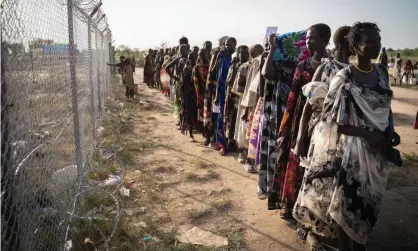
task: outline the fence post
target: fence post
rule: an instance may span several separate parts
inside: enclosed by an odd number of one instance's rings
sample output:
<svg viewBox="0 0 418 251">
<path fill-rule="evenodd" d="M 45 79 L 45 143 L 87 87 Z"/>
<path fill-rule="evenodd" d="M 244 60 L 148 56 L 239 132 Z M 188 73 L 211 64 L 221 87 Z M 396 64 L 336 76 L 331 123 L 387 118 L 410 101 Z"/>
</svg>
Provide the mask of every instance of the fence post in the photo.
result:
<svg viewBox="0 0 418 251">
<path fill-rule="evenodd" d="M 97 86 L 98 90 L 97 95 L 98 93 L 99 109 L 99 113 L 101 113 L 102 109 L 101 93 L 100 78 L 100 62 L 98 58 L 99 57 L 98 48 L 98 29 L 96 26 L 95 33 L 95 46 L 96 52 L 97 70 Z"/>
<path fill-rule="evenodd" d="M 91 110 L 92 128 L 93 138 L 96 139 L 96 116 L 94 100 L 94 95 L 93 66 L 93 58 L 91 45 L 92 41 L 91 36 L 92 21 L 90 17 L 88 15 L 88 40 L 89 66 L 89 80 L 91 99 Z"/>
<path fill-rule="evenodd" d="M 83 180 L 84 162 L 84 152 L 82 138 L 82 126 L 83 122 L 80 118 L 79 114 L 78 93 L 77 83 L 76 76 L 75 55 L 74 34 L 74 19 L 73 21 L 74 13 L 74 0 L 67 0 L 68 29 L 69 39 L 69 57 L 70 69 L 72 97 L 72 101 L 73 119 L 75 140 L 76 152 L 76 160 L 78 175 L 78 177 L 80 184 L 83 184 Z"/>
<path fill-rule="evenodd" d="M 100 43 L 101 53 L 100 51 L 101 57 L 101 67 L 102 83 L 102 101 L 103 109 L 105 105 L 107 88 L 105 74 L 105 63 L 104 46 L 104 39 L 103 32 L 100 32 Z"/>
<path fill-rule="evenodd" d="M 4 48 L 6 43 L 3 40 L 3 29 L 1 21 L 0 24 L 0 73 L 1 93 L 0 98 L 1 108 L 0 112 L 1 122 L 1 127 L 0 131 L 1 137 L 1 156 L 0 160 L 1 170 L 1 227 L 2 231 L 1 235 L 2 247 L 3 250 L 20 250 L 19 225 L 18 215 L 16 212 L 16 205 L 14 200 L 15 196 L 15 180 L 11 160 L 11 154 L 9 134 L 9 121 L 8 112 L 10 103 L 9 102 L 7 92 L 7 83 L 4 78 L 5 66 L 5 59 L 8 55 L 3 54 L 7 51 Z M 3 11 L 2 7 L 1 5 L 1 11 Z"/>
</svg>

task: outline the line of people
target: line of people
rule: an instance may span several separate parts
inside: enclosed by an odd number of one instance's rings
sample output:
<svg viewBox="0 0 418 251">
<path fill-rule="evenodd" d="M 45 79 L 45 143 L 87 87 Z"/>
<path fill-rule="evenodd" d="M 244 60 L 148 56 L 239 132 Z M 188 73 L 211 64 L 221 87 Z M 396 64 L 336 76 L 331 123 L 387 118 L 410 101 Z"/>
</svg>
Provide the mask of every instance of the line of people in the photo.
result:
<svg viewBox="0 0 418 251">
<path fill-rule="evenodd" d="M 267 200 L 267 210 L 280 210 L 280 216 L 285 220 L 297 220 L 297 236 L 310 244 L 311 250 L 325 250 L 325 240 L 329 238 L 338 239 L 338 250 L 365 250 L 365 245 L 378 217 L 390 168 L 395 165 L 402 165 L 399 151 L 393 148 L 401 142 L 399 136 L 394 129 L 391 108 L 392 92 L 389 85 L 387 66 L 372 63 L 378 56 L 381 46 L 380 30 L 375 23 L 359 22 L 351 26 L 343 26 L 336 30 L 333 39 L 335 46 L 334 55 L 331 60 L 325 51 L 331 37 L 331 30 L 327 24 L 314 24 L 306 30 L 271 36 L 264 41 L 264 45 L 238 46 L 234 37 L 221 37 L 218 47 L 213 50 L 211 42 L 205 42 L 202 49 L 194 47 L 191 51 L 186 37 L 181 38 L 177 47 L 156 54 L 154 62 L 151 50 L 145 61 L 144 82 L 150 87 L 160 88 L 174 103 L 174 114 L 178 119 L 177 125 L 181 131 L 189 135 L 190 141 L 195 142 L 194 132 L 203 133 L 205 146 L 218 150 L 223 155 L 238 151 L 238 161 L 243 163 L 248 172 L 260 174 L 257 192 L 258 199 Z M 357 58 L 351 64 L 348 58 L 353 55 Z"/>
</svg>

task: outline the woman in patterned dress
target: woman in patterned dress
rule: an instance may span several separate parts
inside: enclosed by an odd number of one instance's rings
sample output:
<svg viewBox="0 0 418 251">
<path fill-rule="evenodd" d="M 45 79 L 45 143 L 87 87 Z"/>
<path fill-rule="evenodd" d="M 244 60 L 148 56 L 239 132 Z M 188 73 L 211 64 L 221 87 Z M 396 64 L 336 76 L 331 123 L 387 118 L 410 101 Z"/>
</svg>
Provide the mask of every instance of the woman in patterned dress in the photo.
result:
<svg viewBox="0 0 418 251">
<path fill-rule="evenodd" d="M 217 73 L 216 69 L 217 65 L 217 61 L 219 54 L 225 50 L 225 41 L 229 37 L 225 36 L 218 39 L 219 47 L 215 49 L 211 56 L 211 59 L 209 65 L 209 70 L 208 77 L 205 89 L 204 110 L 204 120 L 205 140 L 204 145 L 212 148 L 217 150 L 215 143 L 216 122 L 217 122 L 218 113 L 213 112 L 213 102 L 215 97 L 217 86 L 216 87 L 217 81 Z"/>
<path fill-rule="evenodd" d="M 181 92 L 181 113 L 182 117 L 181 126 L 181 132 L 187 135 L 187 130 L 190 138 L 190 142 L 196 142 L 193 135 L 193 130 L 196 125 L 197 119 L 197 97 L 196 93 L 192 74 L 193 72 L 194 62 L 196 62 L 196 57 L 194 52 L 190 52 L 186 63 L 182 72 L 181 79 L 180 94 Z"/>
<path fill-rule="evenodd" d="M 311 140 L 306 161 L 300 163 L 300 166 L 306 168 L 305 176 L 310 173 L 309 162 L 313 157 L 313 149 L 315 145 L 316 133 L 316 124 L 318 123 L 322 110 L 323 102 L 328 91 L 331 80 L 339 71 L 349 65 L 350 48 L 346 37 L 350 30 L 350 26 L 341 26 L 334 34 L 333 40 L 335 45 L 335 59 L 331 60 L 326 60 L 316 71 L 311 83 L 305 85 L 302 89 L 303 94 L 307 99 L 302 115 L 296 145 L 294 150 L 294 154 L 298 159 L 304 151 L 305 153 L 304 137 L 311 136 Z M 309 236 L 308 242 L 314 250 L 321 250 L 322 247 L 317 236 L 332 238 L 337 237 L 337 231 L 338 227 L 333 220 L 330 221 L 327 212 L 333 189 L 333 179 L 318 180 L 322 184 L 319 186 L 312 186 L 308 184 L 303 180 L 293 212 L 293 216 L 301 226 L 297 229 L 298 236 L 305 241 Z M 311 203 L 306 203 L 307 199 Z M 312 197 L 313 193 L 317 196 Z"/>
<path fill-rule="evenodd" d="M 315 24 L 308 29 L 306 37 L 306 44 L 312 56 L 308 59 L 301 61 L 296 68 L 294 75 L 294 79 L 292 84 L 283 118 L 281 122 L 279 133 L 280 137 L 278 141 L 278 153 L 282 152 L 285 156 L 290 146 L 290 148 L 284 181 L 282 191 L 281 201 L 284 205 L 280 214 L 283 219 L 292 219 L 292 211 L 303 178 L 304 170 L 300 168 L 298 159 L 296 159 L 293 152 L 296 142 L 297 136 L 299 129 L 299 123 L 306 100 L 301 91 L 303 86 L 310 82 L 316 70 L 321 63 L 322 58 L 326 57 L 326 47 L 331 36 L 331 31 L 329 26 L 325 24 Z M 303 144 L 309 145 L 309 137 L 305 137 Z M 306 152 L 301 154 L 306 157 Z"/>
<path fill-rule="evenodd" d="M 224 154 L 231 152 L 236 151 L 236 143 L 234 139 L 234 132 L 236 120 L 237 106 L 237 100 L 238 98 L 236 94 L 232 92 L 234 85 L 235 80 L 237 76 L 238 70 L 241 64 L 240 59 L 240 52 L 242 47 L 237 48 L 237 56 L 232 58 L 232 63 L 229 69 L 228 74 L 226 80 L 226 94 L 224 112 L 225 116 L 224 117 L 224 122 L 226 142 L 225 143 Z"/>
<path fill-rule="evenodd" d="M 241 92 L 241 96 L 238 110 L 241 112 L 237 113 L 236 135 L 237 142 L 241 149 L 238 160 L 242 159 L 245 162 L 244 167 L 249 173 L 257 173 L 255 166 L 255 148 L 252 149 L 251 153 L 249 152 L 250 142 L 250 136 L 248 131 L 251 131 L 254 115 L 258 97 L 257 89 L 259 86 L 262 78 L 261 73 L 261 58 L 260 56 L 264 51 L 263 45 L 257 44 L 250 47 L 251 62 L 248 65 L 247 72 L 245 78 L 241 78 L 246 81 L 242 83 Z M 237 83 L 238 87 L 239 83 Z"/>
<path fill-rule="evenodd" d="M 311 57 L 306 45 L 306 38 L 307 30 L 302 30 L 278 35 L 274 34 L 269 38 L 269 44 L 270 50 L 267 57 L 262 71 L 265 78 L 263 96 L 263 114 L 261 121 L 260 162 L 259 187 L 257 193 L 259 198 L 267 197 L 268 210 L 275 210 L 279 209 L 287 163 L 287 158 L 280 158 L 277 156 L 289 156 L 288 146 L 282 149 L 278 148 L 276 141 L 277 141 L 280 123 L 282 120 L 293 81 L 293 77 L 298 63 Z"/>
<path fill-rule="evenodd" d="M 314 186 L 320 189 L 322 181 L 326 179 L 333 180 L 334 189 L 330 193 L 331 199 L 326 211 L 329 217 L 328 222 L 334 221 L 338 224 L 339 250 L 344 251 L 352 250 L 359 251 L 364 251 L 366 242 L 377 220 L 386 187 L 389 171 L 393 165 L 392 146 L 399 143 L 398 137 L 394 131 L 392 114 L 390 110 L 392 95 L 389 84 L 387 68 L 382 65 L 370 63 L 379 55 L 381 44 L 380 30 L 375 23 L 359 23 L 353 25 L 347 37 L 351 49 L 356 55 L 356 62 L 337 73 L 332 80 L 324 102 L 322 117 L 316 128 L 312 159 L 309 164 L 309 170 L 304 179 L 305 186 Z M 321 193 L 328 193 L 327 189 Z M 309 198 L 304 204 L 309 203 Z"/>
<path fill-rule="evenodd" d="M 197 110 L 197 118 L 198 128 L 201 132 L 203 130 L 204 114 L 204 106 L 205 90 L 206 82 L 208 74 L 209 62 L 207 53 L 205 49 L 200 49 L 198 56 L 197 65 L 193 69 L 192 75 L 196 94 Z"/>
<path fill-rule="evenodd" d="M 174 116 L 179 119 L 177 125 L 180 126 L 182 121 L 181 114 L 179 117 L 179 113 L 181 104 L 181 80 L 182 74 L 185 64 L 187 61 L 188 54 L 189 50 L 187 44 L 183 44 L 178 47 L 180 48 L 179 49 L 178 56 L 166 65 L 165 70 L 170 77 L 174 80 L 174 90 L 173 90 L 175 94 L 174 105 Z"/>
</svg>

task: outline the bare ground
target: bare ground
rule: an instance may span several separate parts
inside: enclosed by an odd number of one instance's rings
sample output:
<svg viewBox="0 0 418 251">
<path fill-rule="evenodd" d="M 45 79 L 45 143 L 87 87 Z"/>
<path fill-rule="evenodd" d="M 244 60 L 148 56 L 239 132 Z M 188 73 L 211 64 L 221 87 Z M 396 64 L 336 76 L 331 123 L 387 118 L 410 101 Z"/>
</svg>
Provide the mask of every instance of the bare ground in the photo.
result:
<svg viewBox="0 0 418 251">
<path fill-rule="evenodd" d="M 140 84 L 140 100 L 128 101 L 123 97 L 124 90 L 121 85 L 113 90 L 109 95 L 107 106 L 109 116 L 116 113 L 123 125 L 119 127 L 119 139 L 124 150 L 121 157 L 127 165 L 125 180 L 125 184 L 131 191 L 130 197 L 125 200 L 121 226 L 112 244 L 113 250 L 247 250 L 298 251 L 307 250 L 307 246 L 296 239 L 294 228 L 281 219 L 277 211 L 268 211 L 266 201 L 257 200 L 256 191 L 258 175 L 249 175 L 232 155 L 224 157 L 202 145 L 203 139 L 200 135 L 195 137 L 199 143 L 190 143 L 187 136 L 181 134 L 175 126 L 175 120 L 172 115 L 172 107 L 168 100 L 159 93 Z M 410 153 L 417 150 L 418 133 L 412 129 L 418 96 L 411 96 L 409 92 L 405 98 L 413 101 L 407 103 L 402 100 L 402 92 L 396 89 L 393 105 L 397 128 L 403 142 L 399 148 L 402 152 L 409 153 L 405 167 L 394 171 L 390 181 L 390 188 L 387 193 L 379 220 L 369 244 L 369 250 L 375 251 L 394 250 L 415 250 L 418 243 L 418 233 L 414 227 L 418 225 L 418 205 L 416 180 L 418 180 L 418 156 Z M 203 229 L 228 238 L 229 246 L 216 249 L 178 243 L 175 239 L 175 235 L 180 226 L 197 226 Z M 135 76 L 135 81 L 142 83 L 142 72 L 138 70 Z M 105 125 L 105 131 L 110 129 L 111 125 Z M 143 237 L 152 237 L 144 241 Z"/>
</svg>

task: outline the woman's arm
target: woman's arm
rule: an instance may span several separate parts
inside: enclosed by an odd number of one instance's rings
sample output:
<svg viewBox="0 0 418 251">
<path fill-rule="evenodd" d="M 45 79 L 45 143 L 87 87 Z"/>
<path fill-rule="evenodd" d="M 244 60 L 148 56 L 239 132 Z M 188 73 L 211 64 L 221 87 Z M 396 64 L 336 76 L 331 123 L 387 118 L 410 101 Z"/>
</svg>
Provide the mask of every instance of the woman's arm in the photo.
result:
<svg viewBox="0 0 418 251">
<path fill-rule="evenodd" d="M 309 102 L 306 102 L 303 111 L 300 123 L 298 134 L 297 145 L 296 145 L 294 154 L 299 157 L 305 151 L 305 147 L 307 147 L 303 144 L 308 128 L 310 119 L 311 119 L 313 112 L 312 106 L 311 106 Z"/>
<path fill-rule="evenodd" d="M 208 80 L 211 81 L 216 81 L 216 68 L 217 64 L 218 56 L 220 52 L 219 50 L 216 50 L 212 56 L 211 61 L 210 59 L 209 69 L 209 73 Z"/>
<path fill-rule="evenodd" d="M 164 70 L 165 70 L 170 77 L 175 79 L 174 72 L 173 74 L 173 69 L 176 63 L 177 59 L 175 59 L 173 60 L 165 66 Z"/>
<path fill-rule="evenodd" d="M 264 98 L 264 97 L 265 79 L 263 75 L 264 74 L 262 74 L 266 59 L 268 55 L 269 54 L 265 52 L 265 54 L 261 55 L 261 59 L 259 72 L 260 74 L 260 83 L 258 89 L 258 93 L 259 97 Z"/>
<path fill-rule="evenodd" d="M 343 134 L 350 136 L 365 138 L 368 136 L 368 133 L 373 133 L 373 132 L 360 128 L 348 125 L 339 125 L 338 128 L 338 133 Z"/>
<path fill-rule="evenodd" d="M 294 112 L 300 92 L 302 86 L 304 81 L 303 70 L 301 65 L 299 64 L 296 68 L 294 75 L 294 80 L 292 84 L 291 90 L 289 94 L 285 110 L 280 126 L 279 134 L 284 137 L 285 137 L 285 140 L 289 135 L 290 131 L 291 123 L 293 119 Z"/>
<path fill-rule="evenodd" d="M 338 133 L 343 134 L 350 136 L 359 137 L 363 138 L 369 143 L 371 147 L 378 150 L 383 154 L 387 154 L 388 150 L 390 149 L 392 144 L 391 143 L 389 139 L 382 133 L 370 131 L 365 129 L 352 126 L 348 125 L 339 125 L 338 128 Z"/>
<path fill-rule="evenodd" d="M 271 34 L 269 39 L 270 49 L 268 55 L 261 72 L 264 78 L 268 80 L 276 80 L 276 74 L 277 74 L 273 64 L 273 58 L 276 47 L 276 43 L 275 38 L 276 40 L 276 34 Z"/>
<path fill-rule="evenodd" d="M 246 76 L 244 76 L 243 71 L 244 71 L 243 67 L 241 67 L 238 69 L 238 73 L 236 79 L 235 79 L 237 87 L 238 87 L 237 90 L 238 93 L 237 94 L 238 96 L 242 96 L 245 90 L 246 82 Z"/>
<path fill-rule="evenodd" d="M 322 79 L 322 74 L 324 70 L 325 66 L 325 64 L 321 64 L 317 69 L 315 72 L 315 73 L 312 79 L 312 82 L 317 82 L 322 80 L 321 77 Z"/>
</svg>

